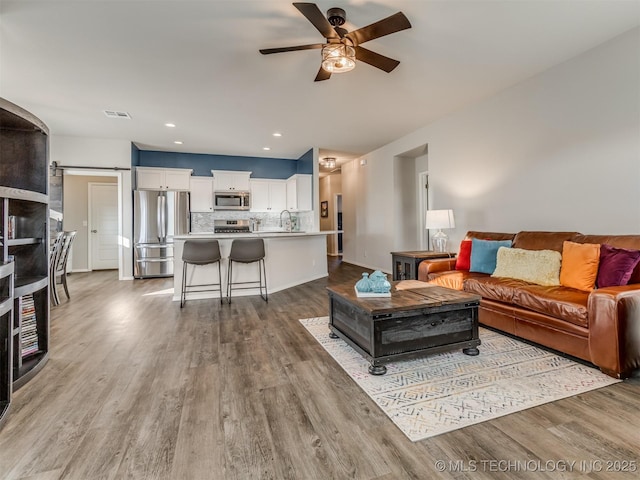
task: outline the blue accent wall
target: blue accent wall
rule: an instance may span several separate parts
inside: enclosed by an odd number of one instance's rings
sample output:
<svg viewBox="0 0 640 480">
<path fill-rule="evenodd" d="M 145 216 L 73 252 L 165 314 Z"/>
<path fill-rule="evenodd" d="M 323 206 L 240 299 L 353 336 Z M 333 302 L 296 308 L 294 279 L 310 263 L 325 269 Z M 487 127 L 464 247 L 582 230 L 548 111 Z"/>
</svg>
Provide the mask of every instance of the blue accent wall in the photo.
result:
<svg viewBox="0 0 640 480">
<path fill-rule="evenodd" d="M 131 166 L 134 167 L 139 166 L 140 158 L 140 151 L 136 145 L 132 143 L 131 146 Z"/>
<path fill-rule="evenodd" d="M 297 169 L 296 173 L 301 174 L 313 174 L 313 149 L 310 149 L 297 160 Z"/>
<path fill-rule="evenodd" d="M 297 173 L 313 173 L 313 151 L 310 150 L 297 160 L 274 158 L 233 156 L 208 154 L 201 154 L 170 152 L 139 150 L 138 154 L 134 156 L 132 147 L 132 166 L 139 166 L 169 168 L 184 168 L 193 169 L 193 176 L 211 176 L 211 170 L 252 171 L 251 178 L 286 179 Z M 136 156 L 138 164 L 134 164 Z"/>
</svg>

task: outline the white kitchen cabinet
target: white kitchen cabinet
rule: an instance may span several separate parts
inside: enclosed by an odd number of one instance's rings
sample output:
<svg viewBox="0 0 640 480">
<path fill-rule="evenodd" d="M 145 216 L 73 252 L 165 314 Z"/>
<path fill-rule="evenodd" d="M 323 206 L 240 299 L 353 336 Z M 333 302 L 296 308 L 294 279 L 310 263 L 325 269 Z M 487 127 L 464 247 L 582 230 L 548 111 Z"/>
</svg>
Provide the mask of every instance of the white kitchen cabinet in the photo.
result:
<svg viewBox="0 0 640 480">
<path fill-rule="evenodd" d="M 250 210 L 253 212 L 261 212 L 270 211 L 270 180 L 263 180 L 253 179 L 250 181 L 251 205 Z"/>
<path fill-rule="evenodd" d="M 286 180 L 287 209 L 291 211 L 308 211 L 312 210 L 312 175 L 304 174 L 295 174 Z"/>
<path fill-rule="evenodd" d="M 256 179 L 251 179 L 250 183 L 251 201 L 251 211 L 256 212 L 279 212 L 286 209 L 286 180 Z"/>
<path fill-rule="evenodd" d="M 250 187 L 249 183 L 251 172 L 235 171 L 226 171 L 212 170 L 214 181 L 214 191 L 249 191 Z"/>
<path fill-rule="evenodd" d="M 190 208 L 191 212 L 213 212 L 214 208 L 213 201 L 213 177 L 199 177 L 193 176 L 190 181 Z"/>
<path fill-rule="evenodd" d="M 272 181 L 270 190 L 271 206 L 273 211 L 279 212 L 286 209 L 286 181 Z"/>
<path fill-rule="evenodd" d="M 136 167 L 136 188 L 139 190 L 160 190 L 183 191 L 189 191 L 190 187 L 191 169 L 182 169 L 146 167 Z"/>
</svg>

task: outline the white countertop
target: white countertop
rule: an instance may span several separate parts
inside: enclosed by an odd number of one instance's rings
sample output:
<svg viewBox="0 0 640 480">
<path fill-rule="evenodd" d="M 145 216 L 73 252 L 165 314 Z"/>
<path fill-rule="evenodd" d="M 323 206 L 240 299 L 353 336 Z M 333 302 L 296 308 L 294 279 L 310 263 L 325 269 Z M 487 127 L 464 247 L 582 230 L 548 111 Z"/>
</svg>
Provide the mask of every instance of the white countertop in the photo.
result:
<svg viewBox="0 0 640 480">
<path fill-rule="evenodd" d="M 286 238 L 311 236 L 326 235 L 338 233 L 338 231 L 326 231 L 306 232 L 295 231 L 291 232 L 279 231 L 256 231 L 258 232 L 242 233 L 217 233 L 211 232 L 191 233 L 187 235 L 179 235 L 174 237 L 175 240 L 185 240 L 197 238 L 215 238 L 222 239 L 245 238 Z"/>
</svg>

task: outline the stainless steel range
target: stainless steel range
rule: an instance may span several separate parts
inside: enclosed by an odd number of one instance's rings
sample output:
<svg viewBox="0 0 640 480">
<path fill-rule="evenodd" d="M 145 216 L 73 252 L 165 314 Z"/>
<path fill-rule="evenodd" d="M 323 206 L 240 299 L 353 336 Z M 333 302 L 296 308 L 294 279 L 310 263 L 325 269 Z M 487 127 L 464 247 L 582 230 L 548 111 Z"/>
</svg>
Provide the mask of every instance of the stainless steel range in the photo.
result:
<svg viewBox="0 0 640 480">
<path fill-rule="evenodd" d="M 250 224 L 249 220 L 214 220 L 214 233 L 250 233 Z"/>
</svg>

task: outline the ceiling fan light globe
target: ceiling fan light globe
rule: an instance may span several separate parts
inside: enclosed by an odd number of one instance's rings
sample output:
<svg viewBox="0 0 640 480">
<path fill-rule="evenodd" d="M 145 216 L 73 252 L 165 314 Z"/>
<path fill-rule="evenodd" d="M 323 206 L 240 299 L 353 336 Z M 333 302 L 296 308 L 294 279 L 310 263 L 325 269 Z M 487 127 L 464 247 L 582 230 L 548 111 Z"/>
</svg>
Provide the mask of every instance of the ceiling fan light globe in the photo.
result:
<svg viewBox="0 0 640 480">
<path fill-rule="evenodd" d="M 347 72 L 355 68 L 355 48 L 351 46 L 342 44 L 330 44 L 322 47 L 322 68 L 326 71 L 332 73 L 342 73 Z"/>
</svg>

